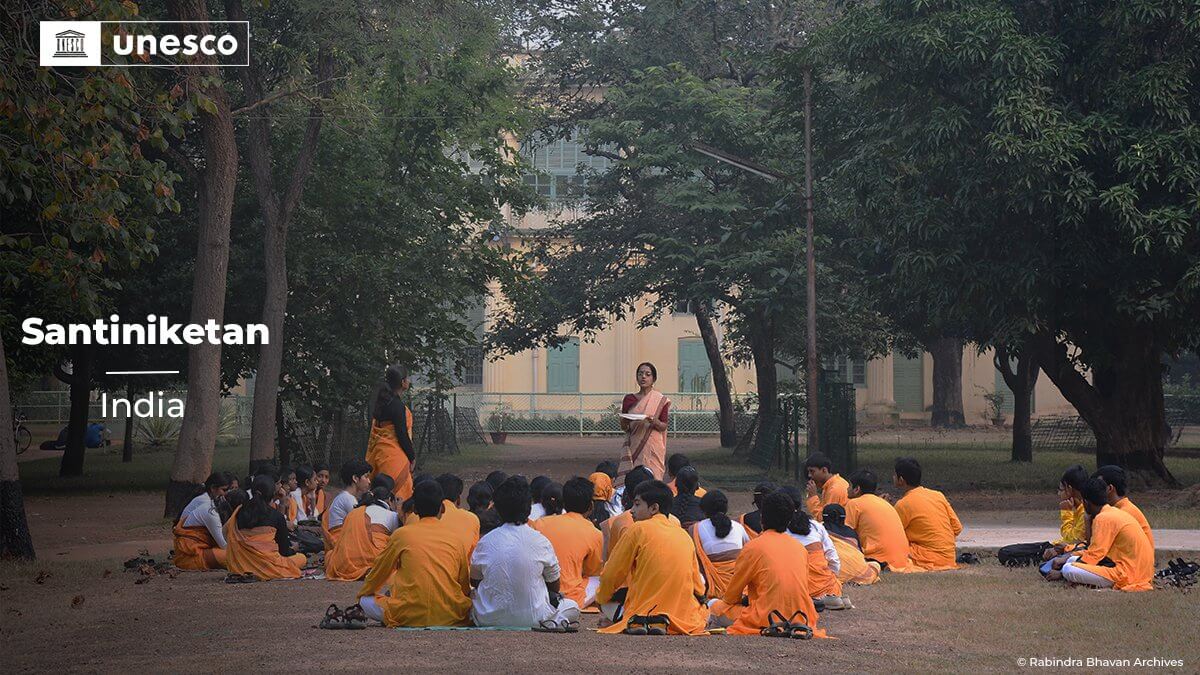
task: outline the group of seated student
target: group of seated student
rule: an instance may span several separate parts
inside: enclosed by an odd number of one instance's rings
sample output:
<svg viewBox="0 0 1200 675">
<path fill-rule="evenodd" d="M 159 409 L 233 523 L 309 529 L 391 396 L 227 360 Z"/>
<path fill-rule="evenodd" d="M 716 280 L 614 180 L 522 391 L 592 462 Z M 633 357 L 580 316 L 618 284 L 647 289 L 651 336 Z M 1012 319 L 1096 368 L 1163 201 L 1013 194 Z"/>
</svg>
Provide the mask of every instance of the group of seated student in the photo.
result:
<svg viewBox="0 0 1200 675">
<path fill-rule="evenodd" d="M 1113 465 L 1102 466 L 1089 477 L 1083 467 L 1076 465 L 1066 470 L 1060 483 L 1061 541 L 1047 547 L 1045 555 L 1048 561 L 1041 569 L 1047 580 L 1125 591 L 1151 591 L 1155 568 L 1153 532 L 1143 513 L 1127 496 L 1127 477 L 1123 468 Z"/>
</svg>

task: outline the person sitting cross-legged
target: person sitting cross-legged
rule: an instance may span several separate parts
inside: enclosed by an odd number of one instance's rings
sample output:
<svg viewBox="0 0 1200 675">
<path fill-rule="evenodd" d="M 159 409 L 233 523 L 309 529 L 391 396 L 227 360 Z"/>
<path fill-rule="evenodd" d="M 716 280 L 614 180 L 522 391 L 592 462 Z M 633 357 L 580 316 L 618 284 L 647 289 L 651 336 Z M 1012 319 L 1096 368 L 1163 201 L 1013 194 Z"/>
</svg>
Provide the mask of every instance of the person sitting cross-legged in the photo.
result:
<svg viewBox="0 0 1200 675">
<path fill-rule="evenodd" d="M 798 506 L 785 492 L 777 491 L 765 497 L 760 507 L 763 532 L 746 544 L 738 558 L 733 575 L 722 597 L 709 602 L 714 615 L 735 619 L 726 631 L 731 634 L 755 635 L 770 624 L 772 611 L 778 611 L 786 620 L 795 617 L 794 623 L 803 623 L 813 630 L 815 637 L 825 637 L 824 632 L 817 628 L 818 616 L 808 586 L 808 565 L 802 563 L 808 555 L 804 545 L 788 533 L 789 524 Z"/>
<path fill-rule="evenodd" d="M 578 603 L 560 595 L 560 568 L 554 549 L 549 540 L 527 524 L 532 504 L 530 486 L 522 475 L 508 477 L 493 494 L 493 502 L 503 524 L 479 540 L 471 559 L 471 582 L 474 587 L 471 616 L 477 626 L 514 626 L 577 631 L 580 613 Z"/>
<path fill-rule="evenodd" d="M 1127 482 L 1125 470 L 1121 466 L 1111 465 L 1100 466 L 1093 476 L 1104 480 L 1106 484 L 1107 503 L 1115 508 L 1125 512 L 1132 516 L 1138 523 L 1146 536 L 1153 551 L 1154 545 L 1154 538 L 1151 526 L 1142 511 L 1127 497 Z"/>
<path fill-rule="evenodd" d="M 1108 485 L 1101 477 L 1092 477 L 1084 487 L 1084 503 L 1087 514 L 1092 517 L 1091 538 L 1087 549 L 1078 555 L 1063 554 L 1052 561 L 1052 570 L 1046 575 L 1048 580 L 1065 580 L 1072 583 L 1104 588 L 1113 588 L 1124 591 L 1151 591 L 1155 571 L 1154 550 L 1140 525 L 1132 515 L 1109 504 Z"/>
<path fill-rule="evenodd" d="M 391 535 L 386 546 L 377 559 L 358 594 L 360 604 L 367 617 L 377 620 L 390 627 L 468 626 L 471 606 L 469 579 L 469 550 L 461 532 L 439 519 L 443 509 L 443 493 L 439 484 L 431 479 L 416 484 L 413 490 L 413 508 L 420 520 L 400 527 Z M 379 593 L 390 582 L 389 593 Z"/>
<path fill-rule="evenodd" d="M 604 567 L 596 600 L 612 624 L 599 632 L 613 634 L 627 632 L 638 634 L 665 632 L 672 634 L 704 635 L 709 612 L 704 602 L 705 586 L 691 535 L 666 518 L 672 507 L 672 495 L 666 484 L 656 479 L 638 484 L 631 508 L 634 521 L 613 548 Z M 613 602 L 619 590 L 627 589 L 623 602 Z"/>
<path fill-rule="evenodd" d="M 895 485 L 905 494 L 896 502 L 895 509 L 901 520 L 908 540 L 913 571 L 930 571 L 953 570 L 958 568 L 956 556 L 956 539 L 962 530 L 962 525 L 954 510 L 942 493 L 922 486 L 922 470 L 917 460 L 910 458 L 898 458 L 895 463 Z"/>
<path fill-rule="evenodd" d="M 805 460 L 805 465 L 808 476 L 806 506 L 811 516 L 819 522 L 823 519 L 822 511 L 824 507 L 830 504 L 838 504 L 844 507 L 848 501 L 849 483 L 842 476 L 833 472 L 831 459 L 821 453 L 814 453 Z"/>
<path fill-rule="evenodd" d="M 864 555 L 867 560 L 875 560 L 895 572 L 906 571 L 912 564 L 909 558 L 909 544 L 902 521 L 895 508 L 882 498 L 876 495 L 877 479 L 873 472 L 861 468 L 850 477 L 850 498 L 846 506 L 846 525 L 855 530 L 858 535 Z"/>
<path fill-rule="evenodd" d="M 603 566 L 603 534 L 588 520 L 587 515 L 592 506 L 593 484 L 585 478 L 574 477 L 561 487 L 560 491 L 564 514 L 548 515 L 531 525 L 549 540 L 558 559 L 561 575 L 560 579 L 561 593 L 566 597 L 576 602 L 581 609 L 593 604 L 599 585 L 599 575 Z"/>
</svg>

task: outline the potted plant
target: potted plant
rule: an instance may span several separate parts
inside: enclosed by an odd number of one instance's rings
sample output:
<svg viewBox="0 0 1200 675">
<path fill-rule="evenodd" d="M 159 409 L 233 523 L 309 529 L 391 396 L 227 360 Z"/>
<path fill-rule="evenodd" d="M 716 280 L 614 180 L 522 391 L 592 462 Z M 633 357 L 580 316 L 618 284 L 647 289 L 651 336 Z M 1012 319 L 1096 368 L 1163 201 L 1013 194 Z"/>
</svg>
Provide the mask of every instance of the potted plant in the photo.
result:
<svg viewBox="0 0 1200 675">
<path fill-rule="evenodd" d="M 490 430 L 490 436 L 493 444 L 505 444 L 507 436 L 506 428 L 508 417 L 508 405 L 501 402 L 488 418 L 488 426 Z"/>
<path fill-rule="evenodd" d="M 990 392 L 987 392 L 983 395 L 988 405 L 985 414 L 995 427 L 1002 427 L 1006 420 L 1003 409 L 1007 399 L 1006 395 L 1003 391 L 998 390 Z"/>
</svg>

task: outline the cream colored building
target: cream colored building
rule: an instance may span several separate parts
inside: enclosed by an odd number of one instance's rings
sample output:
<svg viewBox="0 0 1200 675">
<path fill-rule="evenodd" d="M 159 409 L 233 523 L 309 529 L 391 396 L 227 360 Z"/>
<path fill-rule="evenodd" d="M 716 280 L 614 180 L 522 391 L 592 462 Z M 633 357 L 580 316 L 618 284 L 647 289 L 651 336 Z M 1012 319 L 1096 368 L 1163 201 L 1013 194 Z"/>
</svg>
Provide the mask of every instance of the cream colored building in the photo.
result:
<svg viewBox="0 0 1200 675">
<path fill-rule="evenodd" d="M 715 397 L 705 395 L 712 391 L 711 373 L 693 314 L 681 305 L 662 315 L 655 326 L 637 330 L 635 323 L 653 309 L 645 299 L 637 304 L 635 316 L 610 325 L 589 342 L 572 335 L 561 349 L 538 348 L 491 362 L 482 358 L 459 391 L 473 391 L 503 401 L 515 411 L 534 411 L 541 414 L 590 410 L 611 405 L 612 395 L 636 390 L 635 371 L 638 363 L 649 361 L 657 367 L 660 390 L 674 395 L 676 407 L 686 398 L 694 410 L 715 409 Z M 932 401 L 932 358 L 926 353 L 916 360 L 897 355 L 861 362 L 835 364 L 845 381 L 855 383 L 860 418 L 867 422 L 927 422 Z M 577 191 L 584 181 L 577 168 L 582 165 L 601 172 L 609 160 L 586 155 L 577 139 L 559 139 L 545 146 L 521 149 L 540 174 L 529 176 L 526 182 L 550 202 L 550 210 L 537 211 L 518 217 L 506 212 L 506 231 L 497 234 L 498 244 L 523 249 L 526 239 L 546 230 L 555 218 L 575 218 L 581 214 L 555 205 L 559 198 Z M 991 351 L 979 355 L 970 344 L 964 349 L 962 390 L 967 424 L 988 424 L 986 393 L 1007 389 L 993 365 Z M 1044 374 L 1037 382 L 1034 399 L 1034 415 L 1065 413 L 1073 410 Z M 755 391 L 754 370 L 748 363 L 734 366 L 729 374 L 735 395 Z M 495 287 L 478 314 L 482 332 L 488 329 L 492 316 L 504 310 Z M 1012 411 L 1012 397 L 1009 393 L 1005 409 Z"/>
</svg>

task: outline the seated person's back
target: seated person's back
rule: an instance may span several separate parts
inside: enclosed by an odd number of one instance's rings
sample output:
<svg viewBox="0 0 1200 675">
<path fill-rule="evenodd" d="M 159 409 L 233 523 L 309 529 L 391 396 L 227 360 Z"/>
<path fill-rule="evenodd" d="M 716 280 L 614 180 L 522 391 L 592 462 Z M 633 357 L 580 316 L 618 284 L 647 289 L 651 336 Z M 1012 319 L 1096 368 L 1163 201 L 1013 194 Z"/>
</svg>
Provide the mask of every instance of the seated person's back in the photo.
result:
<svg viewBox="0 0 1200 675">
<path fill-rule="evenodd" d="M 495 491 L 493 502 L 503 524 L 480 539 L 471 557 L 471 579 L 474 586 L 471 616 L 476 625 L 538 627 L 547 621 L 574 622 L 578 620 L 578 606 L 570 599 L 554 597 L 552 602 L 551 594 L 559 591 L 560 568 L 553 547 L 544 536 L 529 526 L 528 519 L 531 508 L 531 494 L 528 484 L 522 476 L 511 476 Z"/>
<path fill-rule="evenodd" d="M 425 480 L 414 487 L 413 505 L 419 519 L 416 523 L 402 526 L 392 534 L 387 545 L 376 561 L 358 594 L 365 612 L 389 626 L 455 626 L 468 624 L 470 607 L 468 550 L 460 533 L 440 521 L 439 516 L 443 508 L 441 487 L 435 481 Z M 378 594 L 390 581 L 390 592 L 385 595 Z"/>
</svg>

